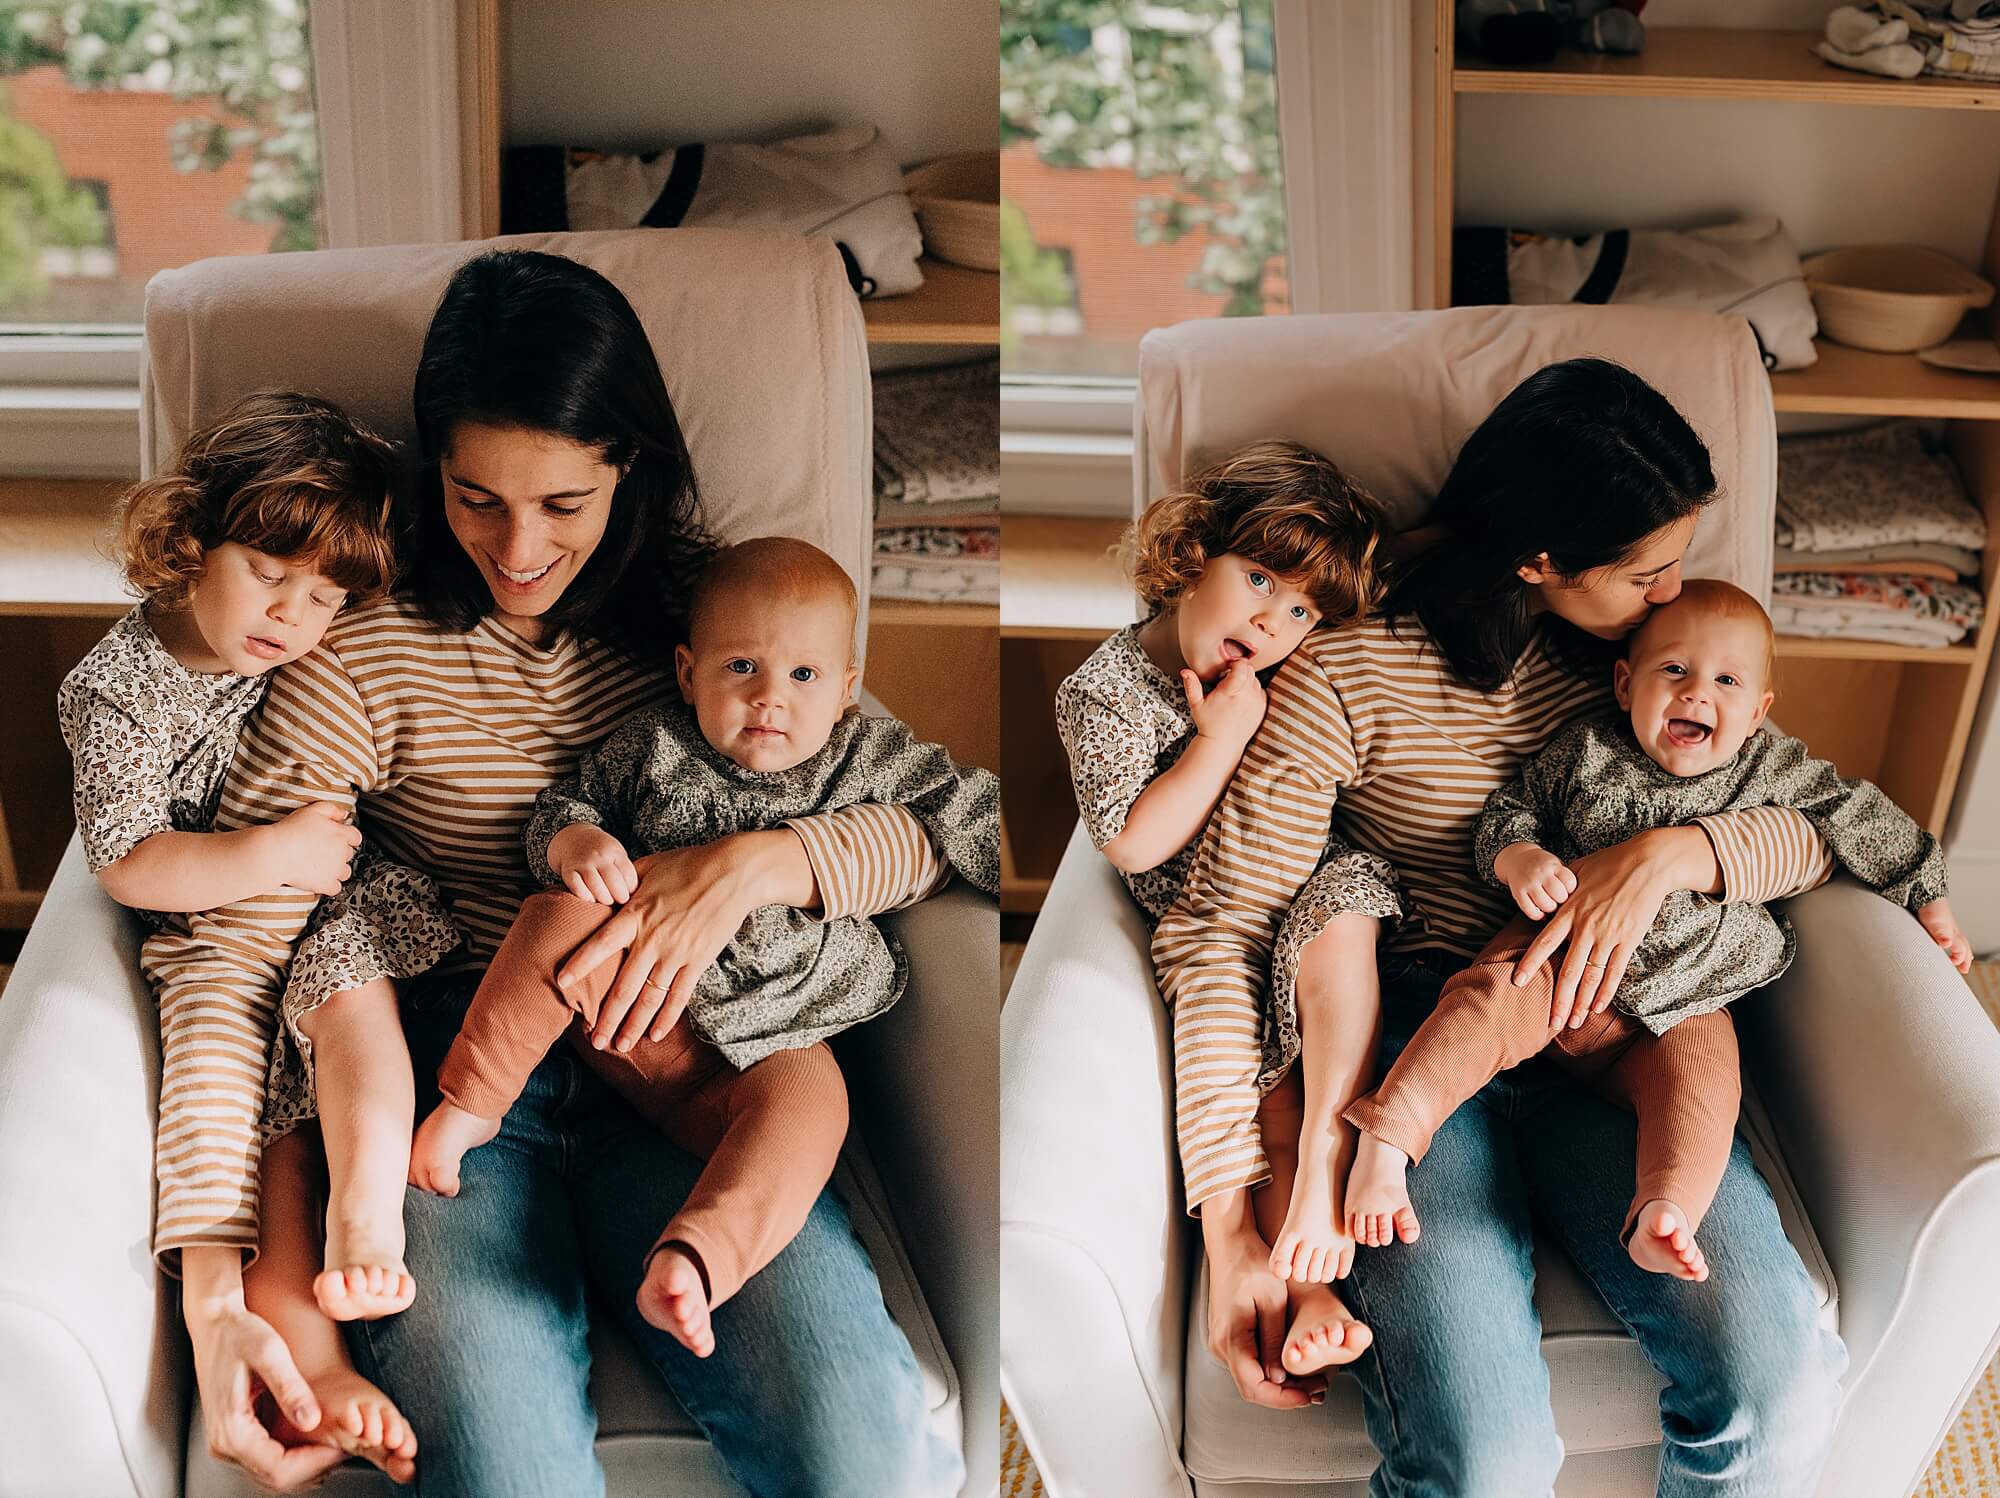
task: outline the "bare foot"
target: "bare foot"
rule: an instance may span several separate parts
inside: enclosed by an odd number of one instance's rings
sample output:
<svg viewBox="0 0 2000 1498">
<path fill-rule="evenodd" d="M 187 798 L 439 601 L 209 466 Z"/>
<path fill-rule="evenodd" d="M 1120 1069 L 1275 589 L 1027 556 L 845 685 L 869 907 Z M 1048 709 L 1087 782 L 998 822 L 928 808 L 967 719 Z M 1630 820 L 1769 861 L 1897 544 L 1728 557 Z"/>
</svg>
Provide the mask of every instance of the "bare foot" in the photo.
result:
<svg viewBox="0 0 2000 1498">
<path fill-rule="evenodd" d="M 1331 1151 L 1302 1150 L 1286 1218 L 1269 1258 L 1272 1274 L 1287 1281 L 1324 1283 L 1344 1278 L 1351 1269 L 1355 1243 L 1337 1219 L 1332 1180 L 1335 1162 Z"/>
<path fill-rule="evenodd" d="M 324 1271 L 313 1280 L 314 1297 L 323 1313 L 334 1321 L 371 1320 L 405 1311 L 413 1301 L 416 1287 L 403 1262 L 404 1236 L 400 1208 L 386 1220 L 328 1215 Z"/>
<path fill-rule="evenodd" d="M 1372 1332 L 1367 1325 L 1353 1319 L 1342 1302 L 1328 1286 L 1316 1285 L 1296 1291 L 1292 1297 L 1293 1315 L 1284 1340 L 1281 1357 L 1284 1368 L 1291 1374 L 1302 1375 L 1353 1361 L 1372 1344 Z"/>
<path fill-rule="evenodd" d="M 697 1357 L 705 1358 L 715 1350 L 707 1294 L 700 1268 L 690 1253 L 671 1242 L 653 1251 L 635 1301 L 642 1316 L 648 1323 L 672 1336 Z"/>
<path fill-rule="evenodd" d="M 409 1183 L 437 1195 L 455 1198 L 460 1188 L 460 1167 L 464 1153 L 492 1141 L 499 1129 L 501 1120 L 483 1118 L 443 1101 L 416 1129 L 412 1144 Z"/>
<path fill-rule="evenodd" d="M 1408 1155 L 1364 1130 L 1358 1136 L 1356 1154 L 1349 1173 L 1345 1205 L 1350 1236 L 1359 1244 L 1374 1247 L 1387 1246 L 1393 1242 L 1412 1243 L 1420 1236 L 1420 1224 L 1408 1197 L 1406 1182 Z"/>
<path fill-rule="evenodd" d="M 1687 1225 L 1687 1216 L 1672 1201 L 1653 1199 L 1640 1209 L 1628 1247 L 1631 1258 L 1642 1269 L 1698 1282 L 1708 1278 L 1708 1267 L 1703 1253 Z"/>
<path fill-rule="evenodd" d="M 268 1419 L 274 1438 L 286 1446 L 314 1443 L 335 1446 L 378 1467 L 394 1482 L 407 1485 L 414 1480 L 418 1438 L 393 1402 L 352 1368 L 343 1366 L 322 1371 L 308 1380 L 322 1410 L 319 1426 L 301 1431 L 286 1418 L 266 1393 L 260 1402 L 271 1404 L 276 1417 Z"/>
</svg>

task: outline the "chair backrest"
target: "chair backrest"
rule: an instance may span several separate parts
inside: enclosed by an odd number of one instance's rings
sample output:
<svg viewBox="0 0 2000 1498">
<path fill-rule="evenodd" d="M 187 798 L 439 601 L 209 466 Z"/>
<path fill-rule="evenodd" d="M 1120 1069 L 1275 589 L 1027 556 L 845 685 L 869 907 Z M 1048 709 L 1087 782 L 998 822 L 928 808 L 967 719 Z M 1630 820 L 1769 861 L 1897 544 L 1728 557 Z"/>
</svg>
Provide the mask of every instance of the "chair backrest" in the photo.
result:
<svg viewBox="0 0 2000 1498">
<path fill-rule="evenodd" d="M 853 578 L 861 600 L 857 648 L 865 647 L 872 530 L 872 405 L 864 327 L 837 250 L 830 240 L 732 230 L 687 229 L 513 236 L 489 241 L 210 259 L 158 274 L 147 287 L 142 375 L 142 466 L 149 475 L 170 460 L 187 433 L 248 391 L 281 386 L 328 398 L 398 442 L 413 443 L 412 385 L 423 337 L 449 278 L 463 262 L 492 248 L 534 249 L 571 257 L 603 273 L 625 294 L 648 332 L 691 453 L 708 523 L 723 541 L 780 533 L 809 540 L 835 557 Z"/>
<path fill-rule="evenodd" d="M 1135 504 L 1139 510 L 1208 461 L 1252 440 L 1280 437 L 1300 442 L 1336 462 L 1384 502 L 1399 530 L 1421 523 L 1463 440 L 1520 381 L 1545 365 L 1575 357 L 1602 356 L 1631 368 L 1672 401 L 1708 446 L 1722 496 L 1704 512 L 1688 555 L 1686 575 L 1727 578 L 1769 604 L 1775 503 L 1776 437 L 1769 382 L 1746 320 L 1658 307 L 1467 307 L 1448 311 L 1205 320 L 1153 331 L 1141 342 L 1139 399 L 1135 416 Z"/>
</svg>

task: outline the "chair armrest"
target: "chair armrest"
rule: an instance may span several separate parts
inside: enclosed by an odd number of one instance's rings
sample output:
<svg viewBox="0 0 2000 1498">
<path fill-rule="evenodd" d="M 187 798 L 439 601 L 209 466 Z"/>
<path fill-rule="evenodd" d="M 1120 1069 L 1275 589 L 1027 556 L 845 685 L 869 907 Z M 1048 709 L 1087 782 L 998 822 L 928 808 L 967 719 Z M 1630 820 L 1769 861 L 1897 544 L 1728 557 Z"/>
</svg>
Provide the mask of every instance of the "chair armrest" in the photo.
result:
<svg viewBox="0 0 2000 1498">
<path fill-rule="evenodd" d="M 1783 978 L 1737 1012 L 1745 1058 L 1836 1280 L 1841 1333 L 1851 1352 L 1844 1409 L 1820 1498 L 1910 1491 L 1973 1381 L 1984 1368 L 2000 1331 L 2000 1279 L 1991 1274 L 1992 1247 L 2000 1229 L 2000 1038 L 1964 981 L 1910 915 L 1845 877 L 1788 903 L 1798 938 L 1798 959 Z"/>
<path fill-rule="evenodd" d="M 900 939 L 909 963 L 909 991 L 886 1015 L 843 1036 L 838 1046 L 860 1126 L 889 1198 L 918 1281 L 950 1354 L 962 1391 L 967 1494 L 991 1493 L 998 1486 L 999 1432 L 996 1329 L 999 1313 L 996 1182 L 998 1169 L 996 1040 L 998 903 L 958 880 L 944 891 L 914 906 L 878 918 Z"/>
<path fill-rule="evenodd" d="M 159 1076 L 158 1020 L 151 995 L 137 968 L 138 924 L 98 889 L 73 838 L 0 1001 L 0 1349 L 0 1495 L 11 1498 L 62 1492 L 165 1498 L 180 1491 L 183 1434 L 187 1427 L 190 1368 L 177 1304 L 152 1260 L 153 1147 Z"/>
<path fill-rule="evenodd" d="M 1184 1212 L 1173 1125 L 1170 1022 L 1154 983 L 1148 927 L 1112 869 L 1079 829 L 1070 841 L 1001 1014 L 1001 1101 L 1002 1387 L 1051 1491 L 1063 1495 L 1183 1495 L 1190 1491 L 1180 1456 L 1191 1221 Z"/>
</svg>

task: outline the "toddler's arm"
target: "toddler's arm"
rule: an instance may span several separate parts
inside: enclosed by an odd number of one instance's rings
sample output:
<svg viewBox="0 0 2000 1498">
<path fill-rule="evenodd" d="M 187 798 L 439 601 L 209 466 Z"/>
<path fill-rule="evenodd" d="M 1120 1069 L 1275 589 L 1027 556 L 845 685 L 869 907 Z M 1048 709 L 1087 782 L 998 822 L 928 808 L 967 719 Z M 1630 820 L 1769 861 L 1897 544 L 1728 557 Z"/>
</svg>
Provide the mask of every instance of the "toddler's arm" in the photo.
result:
<svg viewBox="0 0 2000 1498">
<path fill-rule="evenodd" d="M 362 840 L 360 832 L 346 821 L 344 808 L 333 802 L 313 802 L 272 823 L 233 831 L 205 833 L 165 830 L 151 834 L 122 856 L 96 870 L 99 883 L 114 900 L 131 907 L 164 912 L 196 912 L 215 909 L 288 887 L 330 897 L 338 894 L 351 869 L 351 856 Z"/>
<path fill-rule="evenodd" d="M 1186 669 L 1180 674 L 1197 732 L 1175 764 L 1147 785 L 1127 811 L 1123 830 L 1100 846 L 1109 860 L 1124 873 L 1138 873 L 1155 867 L 1176 855 L 1200 834 L 1227 788 L 1265 713 L 1265 692 L 1249 663 L 1238 661 L 1215 687 L 1205 693 L 1196 674 Z"/>
</svg>

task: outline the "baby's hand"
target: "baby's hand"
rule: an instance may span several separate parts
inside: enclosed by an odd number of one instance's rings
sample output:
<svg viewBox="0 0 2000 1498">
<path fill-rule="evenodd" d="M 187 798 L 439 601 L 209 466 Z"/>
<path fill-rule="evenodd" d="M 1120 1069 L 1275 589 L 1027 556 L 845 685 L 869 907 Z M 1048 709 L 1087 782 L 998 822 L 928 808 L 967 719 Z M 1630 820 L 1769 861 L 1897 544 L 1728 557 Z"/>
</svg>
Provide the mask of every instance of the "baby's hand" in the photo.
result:
<svg viewBox="0 0 2000 1498">
<path fill-rule="evenodd" d="M 1506 884 L 1523 913 L 1531 918 L 1538 919 L 1552 913 L 1577 887 L 1576 875 L 1559 859 L 1537 845 L 1525 841 L 1510 845 L 1495 859 L 1495 872 Z"/>
<path fill-rule="evenodd" d="M 601 828 L 588 823 L 575 823 L 563 829 L 551 840 L 548 851 L 549 863 L 570 893 L 585 901 L 610 905 L 623 904 L 637 889 L 639 875 L 621 843 Z"/>
<path fill-rule="evenodd" d="M 336 802 L 316 802 L 305 805 L 269 826 L 269 834 L 280 847 L 276 864 L 281 884 L 328 897 L 338 895 L 344 881 L 350 877 L 352 856 L 362 840 L 359 830 L 347 822 L 347 809 Z"/>
<path fill-rule="evenodd" d="M 1916 913 L 1919 922 L 1962 974 L 1968 973 L 1972 962 L 1972 955 L 1968 941 L 1961 930 L 1946 899 L 1940 898 L 1921 907 Z"/>
<path fill-rule="evenodd" d="M 1221 680 L 1205 691 L 1195 671 L 1182 669 L 1181 678 L 1197 733 L 1239 747 L 1245 746 L 1261 724 L 1266 705 L 1264 687 L 1247 661 L 1233 661 Z"/>
</svg>

